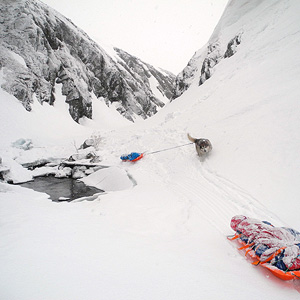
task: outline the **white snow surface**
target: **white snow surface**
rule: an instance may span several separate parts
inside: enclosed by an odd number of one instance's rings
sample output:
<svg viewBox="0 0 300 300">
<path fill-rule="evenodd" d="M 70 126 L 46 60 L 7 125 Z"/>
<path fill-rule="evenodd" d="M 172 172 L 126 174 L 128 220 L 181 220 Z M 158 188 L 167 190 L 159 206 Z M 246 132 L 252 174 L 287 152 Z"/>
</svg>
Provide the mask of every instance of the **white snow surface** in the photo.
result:
<svg viewBox="0 0 300 300">
<path fill-rule="evenodd" d="M 161 92 L 158 88 L 159 86 L 159 84 L 155 77 L 151 75 L 151 77 L 149 79 L 150 86 L 152 91 L 156 98 L 157 98 L 164 103 L 164 104 L 169 103 L 170 100 L 164 95 Z"/>
<path fill-rule="evenodd" d="M 103 163 L 130 175 L 135 184 L 120 190 L 106 192 L 92 201 L 80 201 L 57 203 L 49 200 L 48 195 L 17 186 L 0 183 L 0 299 L 19 300 L 103 299 L 108 300 L 195 300 L 204 299 L 208 300 L 299 299 L 300 280 L 287 282 L 281 281 L 262 268 L 253 266 L 235 244 L 227 240 L 226 236 L 233 233 L 229 226 L 232 216 L 239 214 L 272 222 L 276 226 L 288 226 L 300 231 L 300 154 L 300 108 L 299 103 L 300 51 L 300 29 L 298 18 L 300 4 L 299 0 L 263 1 L 245 1 L 231 1 L 212 37 L 227 40 L 243 30 L 242 42 L 233 56 L 220 62 L 215 68 L 213 76 L 199 87 L 197 78 L 183 95 L 167 105 L 150 119 L 132 124 L 117 118 L 113 110 L 113 122 L 102 120 L 102 115 L 84 126 L 71 121 L 63 102 L 53 107 L 36 103 L 32 112 L 25 111 L 15 98 L 0 90 L 1 108 L 0 156 L 5 166 L 13 166 L 12 160 L 22 162 L 51 157 L 69 157 L 82 142 L 93 134 L 102 137 L 96 153 L 103 158 Z M 153 154 L 149 152 L 187 144 L 187 131 L 193 136 L 210 138 L 214 150 L 204 162 L 199 161 L 193 144 Z M 121 162 L 119 155 L 134 151 L 141 152 L 148 151 L 144 158 L 135 163 Z M 34 147 L 27 151 L 10 147 L 11 143 L 20 138 L 31 139 Z M 108 183 L 113 186 L 113 177 Z"/>
<path fill-rule="evenodd" d="M 128 176 L 128 175 L 124 169 L 114 166 L 112 167 L 104 168 L 97 171 L 93 173 L 87 177 L 81 179 L 85 184 L 90 186 L 94 186 L 106 192 L 111 191 L 119 191 L 129 189 L 133 187 L 133 183 Z"/>
</svg>

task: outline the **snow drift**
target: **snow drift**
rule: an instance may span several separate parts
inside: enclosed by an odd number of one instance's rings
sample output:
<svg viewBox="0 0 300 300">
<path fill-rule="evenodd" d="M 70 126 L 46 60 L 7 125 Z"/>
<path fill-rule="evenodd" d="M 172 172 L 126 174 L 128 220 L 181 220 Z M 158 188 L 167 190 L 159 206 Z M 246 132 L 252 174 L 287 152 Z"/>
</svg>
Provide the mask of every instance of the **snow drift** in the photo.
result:
<svg viewBox="0 0 300 300">
<path fill-rule="evenodd" d="M 139 299 L 226 299 L 299 299 L 299 281 L 285 282 L 273 277 L 267 270 L 253 266 L 227 241 L 226 236 L 231 233 L 230 220 L 235 215 L 244 215 L 261 220 L 268 220 L 276 227 L 291 227 L 299 231 L 300 159 L 298 153 L 300 142 L 298 130 L 300 124 L 299 97 L 300 58 L 298 54 L 300 34 L 298 19 L 300 4 L 297 0 L 275 1 L 244 1 L 230 1 L 208 44 L 196 53 L 189 66 L 191 73 L 186 73 L 183 93 L 151 118 L 135 124 L 121 124 L 118 119 L 99 130 L 102 140 L 97 152 L 103 159 L 103 164 L 121 168 L 129 174 L 136 184 L 133 188 L 107 193 L 90 202 L 86 201 L 59 204 L 50 202 L 44 194 L 1 183 L 0 213 L 1 225 L 0 259 L 2 268 L 0 276 L 0 296 L 5 299 Z M 84 141 L 91 133 L 90 127 L 66 125 L 60 134 L 64 139 L 52 145 L 48 142 L 55 140 L 55 135 L 44 127 L 40 128 L 35 120 L 16 109 L 16 119 L 28 120 L 29 127 L 17 126 L 7 118 L 7 133 L 0 138 L 5 142 L 11 138 L 8 134 L 17 138 L 31 138 L 34 146 L 47 144 L 47 148 L 36 148 L 26 151 L 5 146 L 0 152 L 5 164 L 5 157 L 23 158 L 50 152 L 58 156 L 72 151 L 72 139 Z M 196 137 L 209 138 L 213 146 L 212 154 L 203 162 L 199 161 L 193 145 L 147 155 L 135 164 L 121 163 L 119 155 L 133 151 L 150 152 L 187 143 L 186 132 Z"/>
<path fill-rule="evenodd" d="M 180 79 L 184 74 L 187 78 L 184 82 L 189 88 L 182 97 L 174 101 L 181 106 L 185 101 L 186 109 L 185 113 L 189 118 L 188 127 L 200 136 L 217 137 L 215 148 L 218 153 L 211 162 L 213 168 L 223 175 L 247 190 L 251 185 L 251 194 L 294 226 L 299 225 L 298 217 L 287 212 L 300 210 L 298 198 L 299 192 L 298 186 L 300 161 L 298 157 L 299 137 L 296 129 L 300 127 L 297 80 L 300 61 L 298 57 L 299 26 L 295 22 L 300 4 L 296 1 L 230 1 L 207 46 L 197 52 L 187 68 L 179 75 Z M 229 48 L 233 50 L 230 57 L 225 55 Z M 233 43 L 236 37 L 240 37 L 238 45 Z"/>
</svg>

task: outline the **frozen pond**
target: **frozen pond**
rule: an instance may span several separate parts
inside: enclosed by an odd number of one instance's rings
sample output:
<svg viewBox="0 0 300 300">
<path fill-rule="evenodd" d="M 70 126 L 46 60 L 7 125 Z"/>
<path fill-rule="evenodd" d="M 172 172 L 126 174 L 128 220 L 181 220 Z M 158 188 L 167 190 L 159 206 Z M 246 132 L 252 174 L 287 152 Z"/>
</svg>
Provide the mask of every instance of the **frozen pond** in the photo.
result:
<svg viewBox="0 0 300 300">
<path fill-rule="evenodd" d="M 46 177 L 37 177 L 32 181 L 20 184 L 18 185 L 25 187 L 30 188 L 36 191 L 41 192 L 48 194 L 53 201 L 71 201 L 82 197 L 93 196 L 94 194 L 103 192 L 103 191 L 94 187 L 85 185 L 83 182 L 70 178 L 57 178 L 53 176 L 48 176 Z"/>
</svg>

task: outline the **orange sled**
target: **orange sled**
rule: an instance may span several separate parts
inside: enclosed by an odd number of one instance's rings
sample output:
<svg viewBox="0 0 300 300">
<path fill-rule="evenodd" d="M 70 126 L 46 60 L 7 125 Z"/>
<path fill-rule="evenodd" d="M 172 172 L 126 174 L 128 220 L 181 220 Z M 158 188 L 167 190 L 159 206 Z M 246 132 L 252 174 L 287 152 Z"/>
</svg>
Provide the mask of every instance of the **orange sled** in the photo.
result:
<svg viewBox="0 0 300 300">
<path fill-rule="evenodd" d="M 141 153 L 138 157 L 132 160 L 132 162 L 134 162 L 139 160 L 144 157 L 144 153 Z"/>
<path fill-rule="evenodd" d="M 227 237 L 229 238 L 227 239 L 232 241 L 237 239 L 239 243 L 243 245 L 242 247 L 238 248 L 238 250 L 246 250 L 245 255 L 246 257 L 248 254 L 255 260 L 252 264 L 257 266 L 258 265 L 259 265 L 267 269 L 275 276 L 283 280 L 288 281 L 286 280 L 300 279 L 300 270 L 292 271 L 294 270 L 287 271 L 283 271 L 272 265 L 269 262 L 282 251 L 285 247 L 283 247 L 278 250 L 270 257 L 265 261 L 261 261 L 259 256 L 256 255 L 254 250 L 250 248 L 254 245 L 252 244 L 247 244 L 241 240 L 239 239 L 240 235 L 236 235 L 233 237 Z"/>
</svg>

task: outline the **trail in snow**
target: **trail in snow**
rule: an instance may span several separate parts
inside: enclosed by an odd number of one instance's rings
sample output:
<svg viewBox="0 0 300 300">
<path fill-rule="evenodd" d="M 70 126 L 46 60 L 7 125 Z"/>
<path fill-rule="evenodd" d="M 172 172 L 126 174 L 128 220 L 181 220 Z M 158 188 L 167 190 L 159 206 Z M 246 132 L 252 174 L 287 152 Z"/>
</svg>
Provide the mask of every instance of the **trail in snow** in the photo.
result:
<svg viewBox="0 0 300 300">
<path fill-rule="evenodd" d="M 219 203 L 221 206 L 227 206 L 227 208 L 231 208 L 230 212 L 236 212 L 242 214 L 253 216 L 262 219 L 267 219 L 272 222 L 282 223 L 282 221 L 275 215 L 271 212 L 261 203 L 250 194 L 250 192 L 244 190 L 236 184 L 227 179 L 211 169 L 208 160 L 201 165 L 200 171 L 204 179 L 211 185 L 215 187 L 222 197 L 225 202 Z M 225 207 L 223 213 L 227 212 L 226 211 Z"/>
<path fill-rule="evenodd" d="M 209 161 L 214 157 L 208 157 L 203 162 L 195 155 L 193 146 L 174 150 L 176 153 L 171 153 L 179 157 L 174 160 L 171 159 L 170 154 L 163 154 L 151 159 L 156 167 L 153 170 L 156 175 L 162 177 L 162 179 L 179 197 L 185 201 L 185 215 L 188 220 L 191 210 L 196 209 L 199 214 L 208 221 L 223 235 L 227 235 L 230 231 L 230 220 L 234 215 L 241 214 L 269 221 L 279 226 L 285 225 L 278 217 L 268 210 L 265 206 L 252 196 L 250 192 L 244 190 L 236 184 L 227 179 L 211 168 Z M 167 159 L 171 162 L 166 163 Z"/>
<path fill-rule="evenodd" d="M 233 216 L 238 214 L 242 214 L 253 217 L 270 221 L 276 224 L 282 223 L 276 216 L 269 211 L 258 201 L 248 193 L 232 182 L 212 171 L 207 160 L 204 162 L 199 162 L 195 167 L 192 173 L 188 176 L 182 176 L 180 180 L 173 184 L 176 192 L 181 194 L 186 200 L 190 209 L 195 208 L 220 232 L 225 235 L 228 235 L 230 221 Z"/>
</svg>

